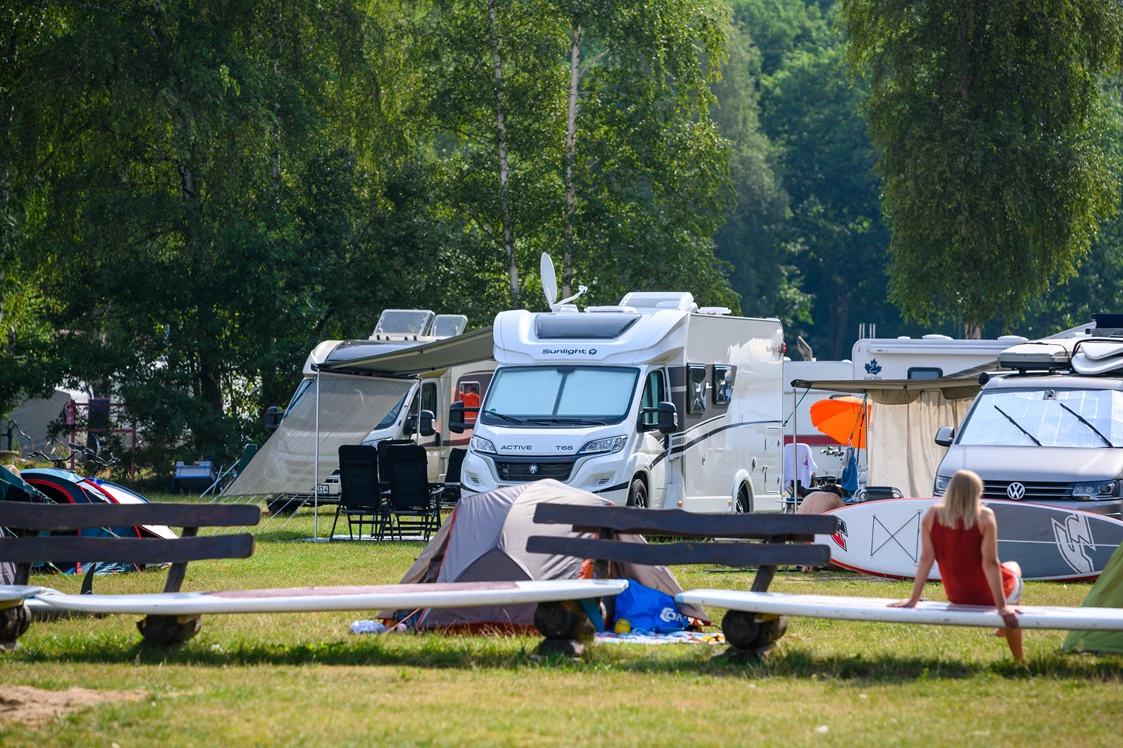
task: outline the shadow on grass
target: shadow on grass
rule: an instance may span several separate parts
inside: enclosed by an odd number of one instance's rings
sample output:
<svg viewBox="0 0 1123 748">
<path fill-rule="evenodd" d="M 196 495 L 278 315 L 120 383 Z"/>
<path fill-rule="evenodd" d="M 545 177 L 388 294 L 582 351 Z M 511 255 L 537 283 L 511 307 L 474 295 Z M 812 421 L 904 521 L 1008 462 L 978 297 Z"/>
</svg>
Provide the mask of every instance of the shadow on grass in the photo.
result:
<svg viewBox="0 0 1123 748">
<path fill-rule="evenodd" d="M 53 663 L 178 665 L 214 668 L 237 666 L 300 666 L 314 664 L 333 666 L 387 666 L 477 670 L 484 668 L 503 670 L 534 668 L 571 672 L 607 670 L 639 674 L 689 674 L 752 679 L 768 678 L 825 679 L 863 683 L 901 683 L 970 678 L 983 674 L 1014 678 L 1040 677 L 1123 683 L 1123 656 L 1087 656 L 1059 651 L 1029 660 L 1028 667 L 1019 667 L 1008 658 L 990 662 L 933 657 L 875 656 L 818 656 L 804 650 L 779 651 L 764 661 L 730 659 L 721 655 L 726 648 L 682 645 L 640 648 L 610 644 L 591 647 L 586 662 L 575 662 L 563 657 L 535 658 L 537 639 L 509 637 L 486 638 L 430 635 L 418 636 L 392 634 L 339 642 L 292 645 L 242 642 L 224 645 L 195 642 L 165 650 L 136 641 L 93 639 L 52 641 L 47 648 L 25 646 L 5 657 L 31 663 Z"/>
</svg>

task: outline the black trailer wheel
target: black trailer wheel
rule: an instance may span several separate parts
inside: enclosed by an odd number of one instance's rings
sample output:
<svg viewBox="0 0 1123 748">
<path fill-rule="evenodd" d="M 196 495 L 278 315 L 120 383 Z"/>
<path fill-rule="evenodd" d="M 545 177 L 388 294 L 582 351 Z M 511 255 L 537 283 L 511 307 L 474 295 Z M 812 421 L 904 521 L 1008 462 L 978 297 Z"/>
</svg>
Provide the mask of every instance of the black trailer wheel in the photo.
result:
<svg viewBox="0 0 1123 748">
<path fill-rule="evenodd" d="M 630 485 L 627 501 L 627 507 L 644 508 L 648 508 L 648 499 L 647 488 L 642 478 L 637 477 L 633 479 Z"/>
<path fill-rule="evenodd" d="M 780 639 L 787 631 L 788 623 L 787 616 L 771 617 L 761 620 L 757 614 L 731 610 L 725 614 L 722 623 L 722 630 L 727 642 L 736 649 L 744 651 L 757 650 L 772 644 Z"/>
<path fill-rule="evenodd" d="M 280 496 L 268 502 L 268 508 L 271 514 L 275 516 L 279 515 L 288 516 L 295 514 L 302 504 L 302 500 L 298 498 L 287 496 Z"/>
</svg>

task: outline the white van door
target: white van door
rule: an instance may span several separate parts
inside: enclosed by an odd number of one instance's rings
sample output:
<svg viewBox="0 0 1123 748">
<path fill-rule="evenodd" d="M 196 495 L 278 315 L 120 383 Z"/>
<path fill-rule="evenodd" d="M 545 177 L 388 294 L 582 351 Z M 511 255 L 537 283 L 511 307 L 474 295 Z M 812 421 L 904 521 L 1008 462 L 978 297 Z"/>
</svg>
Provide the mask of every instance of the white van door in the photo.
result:
<svg viewBox="0 0 1123 748">
<path fill-rule="evenodd" d="M 643 461 L 649 468 L 648 503 L 650 508 L 658 508 L 667 506 L 664 502 L 668 481 L 668 473 L 677 462 L 668 459 L 665 444 L 669 441 L 660 431 L 646 431 L 640 435 L 640 443 L 638 449 Z M 654 408 L 660 402 L 669 400 L 666 371 L 662 369 L 654 369 L 647 373 L 641 397 L 641 408 Z M 642 423 L 653 426 L 658 422 L 657 413 L 642 414 Z"/>
</svg>

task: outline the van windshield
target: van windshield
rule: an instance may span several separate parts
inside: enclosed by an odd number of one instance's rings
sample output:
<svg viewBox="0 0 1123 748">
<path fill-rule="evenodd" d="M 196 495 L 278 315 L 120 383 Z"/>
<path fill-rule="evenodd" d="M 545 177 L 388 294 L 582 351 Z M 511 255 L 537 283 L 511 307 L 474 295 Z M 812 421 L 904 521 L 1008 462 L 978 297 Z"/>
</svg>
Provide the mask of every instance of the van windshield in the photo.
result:
<svg viewBox="0 0 1123 748">
<path fill-rule="evenodd" d="M 639 374 L 637 368 L 577 366 L 534 366 L 500 368 L 488 389 L 480 417 L 488 425 L 524 424 L 570 426 L 575 425 L 605 425 L 622 421 L 629 412 Z"/>
<path fill-rule="evenodd" d="M 1068 389 L 1014 390 L 1002 389 L 982 394 L 961 431 L 957 445 L 972 445 L 1089 448 L 1123 447 L 1123 392 L 1112 390 L 1082 390 Z"/>
</svg>

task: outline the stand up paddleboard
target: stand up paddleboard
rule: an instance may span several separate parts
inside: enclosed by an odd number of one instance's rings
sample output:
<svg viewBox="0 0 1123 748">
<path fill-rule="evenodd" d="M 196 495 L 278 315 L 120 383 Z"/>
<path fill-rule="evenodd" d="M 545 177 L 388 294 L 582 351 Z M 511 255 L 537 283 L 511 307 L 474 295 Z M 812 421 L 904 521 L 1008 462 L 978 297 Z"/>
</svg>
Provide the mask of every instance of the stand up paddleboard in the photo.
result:
<svg viewBox="0 0 1123 748">
<path fill-rule="evenodd" d="M 40 589 L 34 599 L 53 609 L 79 612 L 112 614 L 171 615 L 302 612 L 461 607 L 572 601 L 618 595 L 628 587 L 628 580 L 559 580 L 539 581 L 323 587 L 231 591 L 112 595 L 75 595 Z"/>
<path fill-rule="evenodd" d="M 891 599 L 701 589 L 684 592 L 676 596 L 676 602 L 710 606 L 757 614 L 797 616 L 857 621 L 1004 628 L 1005 623 L 994 607 L 963 605 L 923 601 L 913 608 L 890 608 Z M 1016 605 L 1017 617 L 1020 628 L 1096 631 L 1123 631 L 1123 609 L 1107 608 L 1082 608 Z"/>
<path fill-rule="evenodd" d="M 1000 560 L 1019 562 L 1026 580 L 1080 581 L 1097 579 L 1118 546 L 1123 542 L 1123 522 L 1100 515 L 1023 502 L 984 500 L 983 504 L 995 511 L 998 528 L 998 551 Z M 894 578 L 911 578 L 915 576 L 921 549 L 920 528 L 923 517 L 937 499 L 896 499 L 866 502 L 826 512 L 839 520 L 839 530 L 832 536 L 816 536 L 816 542 L 830 546 L 832 564 L 863 573 Z M 937 564 L 929 575 L 931 579 L 940 579 Z"/>
</svg>

